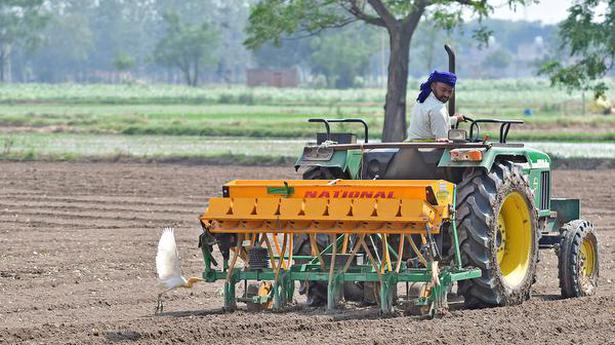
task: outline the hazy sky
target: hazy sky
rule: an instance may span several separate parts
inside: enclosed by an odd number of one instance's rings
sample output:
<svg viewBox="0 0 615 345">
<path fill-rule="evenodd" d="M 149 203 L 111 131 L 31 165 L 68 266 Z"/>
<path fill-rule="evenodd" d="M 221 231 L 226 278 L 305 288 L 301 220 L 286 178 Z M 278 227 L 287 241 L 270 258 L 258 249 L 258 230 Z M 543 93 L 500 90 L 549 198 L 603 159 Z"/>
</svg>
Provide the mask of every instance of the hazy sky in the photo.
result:
<svg viewBox="0 0 615 345">
<path fill-rule="evenodd" d="M 492 18 L 516 20 L 520 20 L 523 19 L 531 21 L 540 21 L 546 24 L 553 24 L 557 23 L 565 18 L 567 13 L 566 11 L 573 1 L 569 0 L 542 0 L 540 3 L 531 5 L 526 7 L 518 7 L 515 12 L 509 8 L 506 0 L 497 0 L 493 2 L 495 8 L 494 12 L 491 16 Z"/>
</svg>

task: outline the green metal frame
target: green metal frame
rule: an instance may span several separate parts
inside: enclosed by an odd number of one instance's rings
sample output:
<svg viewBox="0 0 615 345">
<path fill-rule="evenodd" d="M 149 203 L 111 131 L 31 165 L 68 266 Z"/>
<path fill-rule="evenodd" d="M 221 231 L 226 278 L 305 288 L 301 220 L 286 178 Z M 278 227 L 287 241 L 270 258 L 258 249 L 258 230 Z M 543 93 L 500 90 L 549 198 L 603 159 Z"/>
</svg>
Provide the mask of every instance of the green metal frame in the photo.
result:
<svg viewBox="0 0 615 345">
<path fill-rule="evenodd" d="M 339 296 L 344 282 L 380 282 L 380 293 L 379 306 L 382 313 L 391 313 L 394 307 L 393 290 L 399 282 L 421 282 L 428 283 L 432 282 L 433 276 L 431 270 L 433 258 L 427 257 L 428 263 L 426 268 L 410 268 L 403 261 L 399 272 L 387 272 L 380 274 L 373 267 L 380 267 L 380 263 L 374 263 L 351 265 L 346 272 L 335 272 L 330 280 L 329 267 L 323 268 L 318 260 L 333 250 L 333 243 L 328 246 L 317 256 L 292 256 L 297 259 L 307 259 L 309 263 L 290 266 L 289 270 L 281 269 L 277 275 L 272 269 L 265 269 L 258 271 L 243 270 L 235 267 L 229 275 L 228 260 L 223 261 L 223 269 L 216 269 L 212 267 L 212 253 L 207 245 L 201 246 L 204 263 L 204 270 L 201 277 L 207 282 L 214 282 L 220 280 L 225 280 L 224 289 L 224 308 L 229 311 L 237 308 L 236 284 L 242 281 L 272 281 L 273 287 L 269 296 L 258 296 L 251 298 L 254 303 L 263 303 L 272 298 L 274 311 L 282 309 L 292 298 L 296 281 L 328 281 L 328 301 L 327 310 L 334 310 L 337 296 Z M 481 270 L 477 268 L 463 268 L 461 260 L 457 230 L 453 210 L 451 221 L 451 229 L 453 237 L 454 255 L 454 263 L 448 267 L 442 267 L 438 275 L 438 283 L 432 287 L 431 292 L 426 298 L 419 298 L 414 301 L 415 305 L 428 307 L 428 313 L 432 316 L 439 310 L 446 307 L 446 296 L 452 284 L 457 281 L 481 277 Z M 335 242 L 336 247 L 341 245 L 343 234 Z M 395 257 L 399 255 L 389 246 L 391 254 Z M 455 190 L 454 200 L 457 198 Z"/>
<path fill-rule="evenodd" d="M 550 168 L 551 159 L 547 154 L 537 150 L 525 147 L 503 146 L 493 146 L 485 150 L 482 161 L 453 161 L 450 156 L 450 149 L 446 149 L 439 162 L 438 167 L 482 167 L 489 171 L 497 158 L 501 156 L 514 157 L 523 157 L 527 161 L 530 169 L 545 168 Z"/>
<path fill-rule="evenodd" d="M 559 229 L 566 223 L 573 220 L 582 218 L 581 217 L 580 199 L 556 198 L 551 198 L 551 209 L 552 213 L 547 222 L 544 232 L 555 232 L 559 233 Z"/>
</svg>

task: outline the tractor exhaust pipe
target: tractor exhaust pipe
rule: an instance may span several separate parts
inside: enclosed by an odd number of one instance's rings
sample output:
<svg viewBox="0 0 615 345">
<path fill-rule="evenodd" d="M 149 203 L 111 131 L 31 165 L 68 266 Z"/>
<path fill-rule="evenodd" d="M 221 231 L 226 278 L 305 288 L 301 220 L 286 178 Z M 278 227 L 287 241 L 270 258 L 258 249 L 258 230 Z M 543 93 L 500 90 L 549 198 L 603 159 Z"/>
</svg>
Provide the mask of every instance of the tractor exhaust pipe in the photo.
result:
<svg viewBox="0 0 615 345">
<path fill-rule="evenodd" d="M 445 43 L 444 47 L 448 55 L 449 65 L 449 72 L 454 73 L 455 73 L 455 52 L 450 45 L 446 44 Z M 455 113 L 455 93 L 454 90 L 448 102 L 448 104 L 449 116 L 453 116 Z"/>
</svg>

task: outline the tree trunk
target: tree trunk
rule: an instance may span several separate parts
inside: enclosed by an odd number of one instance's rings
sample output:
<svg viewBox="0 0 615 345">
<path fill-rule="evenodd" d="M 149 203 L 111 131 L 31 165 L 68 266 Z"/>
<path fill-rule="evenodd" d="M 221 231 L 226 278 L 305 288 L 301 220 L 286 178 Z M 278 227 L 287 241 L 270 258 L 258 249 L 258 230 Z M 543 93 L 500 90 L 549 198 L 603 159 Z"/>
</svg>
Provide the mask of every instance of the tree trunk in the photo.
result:
<svg viewBox="0 0 615 345">
<path fill-rule="evenodd" d="M 11 46 L 8 44 L 0 44 L 0 82 L 4 82 L 11 83 L 11 60 L 10 62 L 11 54 Z"/>
<path fill-rule="evenodd" d="M 191 77 L 190 68 L 188 67 L 182 67 L 181 70 L 184 76 L 186 84 L 189 86 L 191 86 Z"/>
<path fill-rule="evenodd" d="M 383 142 L 392 142 L 403 141 L 406 136 L 406 102 L 408 71 L 410 40 L 412 31 L 402 30 L 398 29 L 394 30 L 389 29 L 390 41 L 390 58 L 388 68 L 388 73 L 387 90 L 385 108 L 385 115 L 382 139 Z"/>
<path fill-rule="evenodd" d="M 4 81 L 4 65 L 5 61 L 3 52 L 0 46 L 0 83 L 3 83 Z"/>
<path fill-rule="evenodd" d="M 192 86 L 195 87 L 198 85 L 199 76 L 200 72 L 199 66 L 199 62 L 198 60 L 194 62 L 193 80 Z"/>
</svg>

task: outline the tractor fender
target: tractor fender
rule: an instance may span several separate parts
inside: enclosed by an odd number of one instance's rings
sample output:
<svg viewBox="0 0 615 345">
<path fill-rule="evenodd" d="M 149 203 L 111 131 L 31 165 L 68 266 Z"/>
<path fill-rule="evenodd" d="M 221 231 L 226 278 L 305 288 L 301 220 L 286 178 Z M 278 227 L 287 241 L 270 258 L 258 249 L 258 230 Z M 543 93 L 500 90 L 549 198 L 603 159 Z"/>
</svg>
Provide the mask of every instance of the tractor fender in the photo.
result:
<svg viewBox="0 0 615 345">
<path fill-rule="evenodd" d="M 548 155 L 540 151 L 525 147 L 502 147 L 494 146 L 487 149 L 483 154 L 483 159 L 480 161 L 452 161 L 450 154 L 450 149 L 445 149 L 437 167 L 482 167 L 489 171 L 493 165 L 498 159 L 505 158 L 508 160 L 523 163 L 527 163 L 529 169 L 550 169 L 551 160 Z"/>
</svg>

